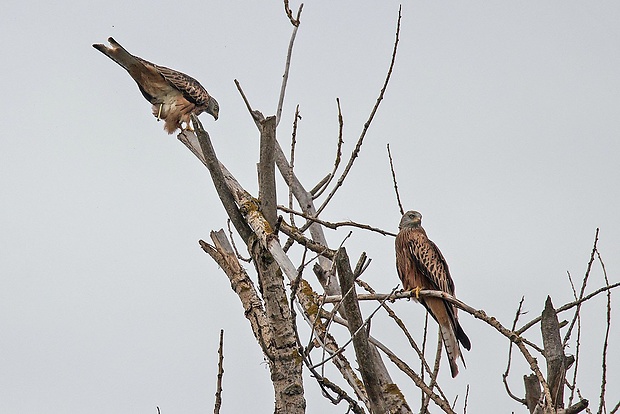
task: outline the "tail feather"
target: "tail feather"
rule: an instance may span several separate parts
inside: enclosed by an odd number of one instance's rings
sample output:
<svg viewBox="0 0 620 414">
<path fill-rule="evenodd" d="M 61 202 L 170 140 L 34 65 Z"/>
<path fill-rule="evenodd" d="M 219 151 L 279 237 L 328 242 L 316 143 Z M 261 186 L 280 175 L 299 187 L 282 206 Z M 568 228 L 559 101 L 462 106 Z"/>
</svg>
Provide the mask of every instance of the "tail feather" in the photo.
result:
<svg viewBox="0 0 620 414">
<path fill-rule="evenodd" d="M 466 350 L 471 350 L 471 343 L 468 337 L 463 330 L 457 320 L 456 322 L 456 337 Z"/>
<path fill-rule="evenodd" d="M 124 68 L 131 74 L 133 70 L 137 66 L 141 66 L 143 65 L 138 58 L 131 54 L 125 49 L 117 42 L 111 37 L 108 40 L 111 46 L 109 47 L 105 45 L 101 44 L 93 44 L 93 47 L 100 51 Z"/>
<path fill-rule="evenodd" d="M 447 325 L 441 324 L 440 328 L 445 349 L 446 349 L 447 354 L 451 371 L 451 374 L 453 378 L 457 376 L 459 372 L 457 364 L 457 360 L 461 355 L 456 336 L 455 335 L 451 325 Z"/>
<path fill-rule="evenodd" d="M 423 303 L 437 322 L 439 326 L 447 356 L 449 361 L 452 377 L 456 377 L 458 374 L 457 360 L 461 354 L 453 321 L 455 320 L 449 313 L 445 303 L 443 300 L 435 298 L 426 298 Z"/>
</svg>

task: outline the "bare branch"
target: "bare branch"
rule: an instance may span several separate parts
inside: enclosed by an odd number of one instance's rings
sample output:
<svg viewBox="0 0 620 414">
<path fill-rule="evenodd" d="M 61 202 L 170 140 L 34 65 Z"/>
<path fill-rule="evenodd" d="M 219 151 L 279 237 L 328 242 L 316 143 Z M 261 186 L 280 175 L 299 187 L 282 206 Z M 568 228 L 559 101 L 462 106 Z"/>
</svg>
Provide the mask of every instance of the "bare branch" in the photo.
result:
<svg viewBox="0 0 620 414">
<path fill-rule="evenodd" d="M 504 336 L 515 343 L 528 363 L 531 369 L 536 375 L 545 392 L 546 404 L 551 405 L 551 396 L 547 383 L 539 368 L 535 358 L 529 352 L 522 338 L 516 332 L 509 330 L 502 325 L 496 318 L 487 316 L 483 310 L 477 310 L 452 296 L 442 291 L 426 290 L 419 291 L 419 296 L 436 297 L 451 302 L 464 311 L 485 322 L 494 328 Z M 416 292 L 400 292 L 388 295 L 392 299 L 404 297 L 409 297 Z M 357 300 L 370 299 L 376 300 L 379 297 L 386 297 L 383 295 L 375 295 L 372 297 L 359 295 Z M 336 297 L 326 297 L 325 302 L 337 299 Z M 545 409 L 552 410 L 549 406 Z"/>
<path fill-rule="evenodd" d="M 354 277 L 345 250 L 341 247 L 336 257 L 335 262 L 341 282 L 344 277 L 349 277 L 350 284 L 342 284 L 341 290 L 345 290 L 344 285 L 348 287 L 345 299 L 349 295 L 353 297 L 354 305 L 358 310 L 358 318 L 355 322 L 356 316 L 350 313 L 355 311 L 350 309 L 351 303 L 344 300 L 345 310 L 349 319 L 354 321 L 350 327 L 349 322 L 343 321 L 351 333 L 351 340 L 354 345 L 356 355 L 359 362 L 359 368 L 362 376 L 371 375 L 363 380 L 370 400 L 371 412 L 412 413 L 398 387 L 392 380 L 376 348 L 368 344 L 368 335 L 367 330 L 362 328 L 367 326 L 374 315 L 382 306 L 377 307 L 362 324 L 358 304 L 354 299 L 355 293 L 353 281 Z M 374 383 L 376 387 L 373 392 L 378 392 L 377 401 L 370 398 L 371 392 L 369 388 Z M 329 318 L 342 320 L 333 311 Z M 376 407 L 384 406 L 385 410 L 376 411 Z M 354 325 L 358 329 L 353 329 Z"/>
<path fill-rule="evenodd" d="M 609 335 L 611 323 L 611 292 L 609 289 L 607 292 L 606 317 L 606 330 L 602 353 L 602 371 L 601 388 L 599 402 L 599 406 L 597 414 L 601 414 L 605 408 L 605 398 L 607 378 L 607 354 Z M 596 254 L 603 271 L 603 274 L 606 285 L 609 286 L 609 281 L 604 263 L 599 252 L 597 250 Z"/>
<path fill-rule="evenodd" d="M 278 142 L 276 140 L 275 153 L 275 162 L 281 175 L 297 200 L 300 207 L 303 212 L 311 216 L 315 215 L 316 211 L 311 194 L 304 187 L 293 172 L 291 173 L 290 166 Z M 322 227 L 316 223 L 312 223 L 309 228 L 312 240 L 324 246 L 328 246 Z M 319 281 L 327 293 L 334 294 L 339 293 L 339 286 L 335 278 L 327 278 L 323 279 L 319 278 Z M 328 274 L 325 271 L 331 267 L 331 261 L 325 257 L 319 257 L 319 264 L 323 270 L 322 274 Z"/>
<path fill-rule="evenodd" d="M 260 159 L 258 168 L 260 208 L 263 215 L 271 227 L 271 229 L 275 228 L 277 217 L 276 185 L 275 178 L 275 166 L 274 155 L 276 135 L 276 130 L 275 117 L 271 116 L 259 123 L 260 137 Z"/>
<path fill-rule="evenodd" d="M 422 372 L 426 371 L 431 372 L 431 370 L 425 358 L 423 353 L 403 322 L 391 308 L 387 305 L 386 301 L 382 301 L 382 305 L 388 314 L 396 323 L 403 332 L 408 340 L 411 346 L 416 352 L 422 364 Z M 358 278 L 355 282 L 373 295 L 377 295 L 373 288 L 365 282 Z M 445 398 L 442 391 L 438 386 L 438 390 L 445 400 Z M 358 301 L 360 297 L 358 293 Z"/>
<path fill-rule="evenodd" d="M 299 114 L 299 105 L 297 105 L 295 110 L 295 114 L 291 139 L 290 164 L 290 168 L 288 176 L 289 181 L 292 182 L 294 172 L 295 152 L 298 121 L 301 118 Z M 288 190 L 288 194 L 289 208 L 293 210 L 293 190 L 289 185 Z M 290 213 L 290 222 L 292 227 L 295 227 L 294 214 Z M 275 148 L 274 150 L 274 158 L 275 156 Z"/>
<path fill-rule="evenodd" d="M 257 125 L 257 127 L 259 123 L 264 120 L 264 116 L 261 112 L 257 110 L 253 110 L 244 92 L 243 91 L 239 82 L 236 78 L 234 82 L 245 104 L 248 111 Z"/>
<path fill-rule="evenodd" d="M 343 140 L 343 118 L 341 110 L 339 98 L 336 98 L 337 105 L 338 109 L 338 118 L 339 126 L 337 148 L 334 164 L 332 171 L 311 190 L 311 192 L 313 195 L 313 200 L 321 196 L 326 188 L 328 187 L 334 177 L 337 170 L 339 166 L 341 161 Z"/>
<path fill-rule="evenodd" d="M 467 384 L 465 397 L 464 402 L 464 409 L 463 413 L 466 414 L 467 412 L 468 399 L 470 386 L 471 385 Z"/>
<path fill-rule="evenodd" d="M 353 272 L 351 270 L 347 254 L 344 247 L 339 249 L 335 259 L 335 263 L 337 268 L 342 292 L 352 292 L 343 298 L 343 304 L 348 323 L 348 327 L 351 335 L 360 370 L 365 387 L 371 402 L 372 412 L 379 413 L 388 412 L 387 404 L 377 372 L 374 364 L 375 360 L 371 355 L 371 348 L 368 342 L 367 331 L 363 329 L 364 324 L 356 297 Z"/>
<path fill-rule="evenodd" d="M 439 370 L 442 352 L 442 348 L 443 342 L 442 337 L 440 331 L 438 331 L 438 339 L 436 351 L 435 360 L 429 384 L 429 388 L 433 389 L 437 384 L 437 377 Z M 430 397 L 427 393 L 423 401 L 421 412 L 428 412 L 428 406 L 430 402 Z"/>
<path fill-rule="evenodd" d="M 390 80 L 395 61 L 399 41 L 401 17 L 401 7 L 399 7 L 397 25 L 394 45 L 390 65 L 382 88 L 368 119 L 364 125 L 364 127 L 353 152 L 343 172 L 337 182 L 336 185 L 318 209 L 316 215 L 317 217 L 324 209 L 333 197 L 337 191 L 342 185 L 360 151 L 366 134 L 372 122 L 380 104 L 383 99 L 386 90 Z"/>
<path fill-rule="evenodd" d="M 330 249 L 327 247 L 307 238 L 296 229 L 292 227 L 285 222 L 282 222 L 280 229 L 281 229 L 283 233 L 301 245 L 308 248 L 308 249 L 325 257 L 331 260 L 335 255 L 335 251 Z"/>
<path fill-rule="evenodd" d="M 303 7 L 303 2 L 299 7 L 296 19 L 292 19 L 292 13 L 288 5 L 288 1 L 285 0 L 285 8 L 287 15 L 294 27 L 291 36 L 289 43 L 285 67 L 282 82 L 278 104 L 276 112 L 276 118 L 275 125 L 277 126 L 280 122 L 282 110 L 288 79 L 293 47 L 297 32 L 300 22 L 300 15 L 302 11 Z"/>
<path fill-rule="evenodd" d="M 393 363 L 403 372 L 410 377 L 417 387 L 421 389 L 424 393 L 428 394 L 435 404 L 447 414 L 455 414 L 448 401 L 435 394 L 413 370 L 392 351 L 380 342 L 371 337 L 368 340 L 388 356 Z"/>
<path fill-rule="evenodd" d="M 394 187 L 397 202 L 400 212 L 401 215 L 404 215 L 404 210 L 401 201 L 396 178 L 390 147 L 389 142 L 387 145 L 387 149 L 389 160 Z"/>
<path fill-rule="evenodd" d="M 604 286 L 589 294 L 580 299 L 574 301 L 566 304 L 556 309 L 556 312 L 559 313 L 563 312 L 581 304 L 582 303 L 587 301 L 601 293 L 606 292 L 612 289 L 616 288 L 620 286 L 620 282 L 616 282 L 608 286 Z M 528 329 L 540 321 L 541 317 L 540 316 L 527 323 L 515 332 L 516 334 L 520 335 Z"/>
<path fill-rule="evenodd" d="M 507 366 L 502 378 L 506 391 L 511 398 L 520 403 L 527 405 L 527 401 L 514 395 L 511 391 L 508 384 L 507 380 L 510 371 L 513 342 L 511 341 L 509 344 L 509 348 Z M 512 328 L 513 332 L 515 328 L 522 311 L 522 307 L 524 302 L 524 297 L 522 297 L 519 303 L 518 309 L 515 314 L 515 317 L 513 323 Z"/>
<path fill-rule="evenodd" d="M 223 347 L 224 329 L 220 330 L 220 335 L 218 353 L 218 364 L 217 385 L 215 397 L 215 401 L 214 414 L 219 414 L 221 406 L 222 400 L 221 396 L 222 392 L 222 380 L 224 371 L 223 366 L 223 357 L 224 359 L 223 351 Z"/>
<path fill-rule="evenodd" d="M 337 385 L 332 382 L 325 377 L 321 376 L 318 373 L 314 372 L 313 373 L 317 378 L 317 380 L 321 385 L 324 390 L 326 388 L 332 391 L 338 395 L 338 399 L 333 402 L 334 404 L 338 404 L 342 398 L 344 400 L 349 404 L 350 409 L 356 414 L 364 414 L 364 410 L 360 407 L 356 401 L 352 398 L 341 388 Z"/>
<path fill-rule="evenodd" d="M 235 199 L 228 186 L 211 142 L 209 135 L 195 115 L 191 113 L 191 118 L 202 153 L 206 165 L 209 170 L 214 186 L 223 205 L 226 211 L 237 231 L 246 244 L 252 234 L 252 231 L 245 221 L 236 204 Z M 179 134 L 189 138 L 187 131 Z"/>
<path fill-rule="evenodd" d="M 564 410 L 558 410 L 558 414 L 576 414 L 584 410 L 584 408 L 587 412 L 587 408 L 589 404 L 589 400 L 583 399 L 577 403 Z M 613 411 L 612 413 L 609 414 L 613 414 Z"/>
<path fill-rule="evenodd" d="M 289 6 L 289 0 L 284 0 L 284 2 L 285 12 L 290 21 L 293 26 L 297 27 L 300 23 L 300 15 L 303 7 L 303 3 L 300 4 L 296 18 L 293 18 L 292 12 Z"/>
<path fill-rule="evenodd" d="M 379 233 L 385 236 L 391 236 L 395 237 L 397 235 L 394 233 L 377 228 L 364 224 L 357 223 L 352 221 L 335 222 L 335 223 L 325 221 L 301 212 L 296 211 L 288 208 L 284 206 L 279 205 L 278 209 L 282 211 L 297 215 L 315 223 L 317 223 L 334 230 L 340 227 L 355 227 L 374 232 Z"/>
<path fill-rule="evenodd" d="M 576 389 L 576 385 L 579 363 L 580 359 L 579 359 L 581 347 L 581 317 L 579 313 L 577 316 L 577 335 L 575 349 L 574 364 L 575 364 L 572 377 L 572 380 L 570 384 L 568 384 L 570 390 L 571 390 L 568 402 L 568 405 L 571 406 L 572 404 Z M 568 277 L 571 288 L 573 293 L 574 299 L 578 299 L 577 293 L 571 276 L 570 272 L 567 272 Z"/>
<path fill-rule="evenodd" d="M 230 225 L 231 221 L 229 217 L 227 220 L 227 226 L 229 238 L 232 245 L 234 251 L 238 259 L 245 262 L 250 263 L 251 261 L 251 257 L 246 258 L 241 255 L 238 250 L 236 246 L 234 241 L 234 237 Z"/>
<path fill-rule="evenodd" d="M 580 299 L 583 298 L 588 279 L 589 279 L 591 268 L 595 258 L 595 254 L 597 250 L 597 246 L 599 230 L 597 227 L 595 235 L 595 238 L 590 258 L 582 284 L 579 296 Z M 564 340 L 564 345 L 568 342 L 573 328 L 580 311 L 581 303 L 579 303 L 572 319 L 569 327 L 566 333 Z"/>
<path fill-rule="evenodd" d="M 268 356 L 270 352 L 267 344 L 271 343 L 272 332 L 265 315 L 262 303 L 254 284 L 243 268 L 239 263 L 233 250 L 229 243 L 223 230 L 216 232 L 211 232 L 211 238 L 214 243 L 213 246 L 201 240 L 199 242 L 202 249 L 212 257 L 228 277 L 232 288 L 238 296 L 244 308 L 244 314 L 250 323 L 253 332 L 263 352 Z"/>
</svg>

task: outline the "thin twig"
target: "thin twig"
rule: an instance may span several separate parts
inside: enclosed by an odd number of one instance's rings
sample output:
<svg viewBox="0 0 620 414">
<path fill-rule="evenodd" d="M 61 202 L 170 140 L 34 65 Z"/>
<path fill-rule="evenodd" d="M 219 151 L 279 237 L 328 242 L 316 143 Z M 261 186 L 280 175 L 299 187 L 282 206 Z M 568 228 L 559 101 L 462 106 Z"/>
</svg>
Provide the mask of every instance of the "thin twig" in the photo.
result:
<svg viewBox="0 0 620 414">
<path fill-rule="evenodd" d="M 393 161 L 390 149 L 390 145 L 388 142 L 387 147 L 387 149 L 389 160 L 392 177 L 393 181 L 396 198 L 397 202 L 400 212 L 401 215 L 404 215 L 404 210 L 401 201 L 399 192 L 394 168 Z"/>
<path fill-rule="evenodd" d="M 433 392 L 415 372 L 393 352 L 383 344 L 370 336 L 369 341 L 387 355 L 392 362 L 404 373 L 410 377 L 419 389 L 420 388 L 424 393 L 429 395 L 435 404 L 448 414 L 455 414 L 448 401 Z"/>
<path fill-rule="evenodd" d="M 509 346 L 507 366 L 502 378 L 506 391 L 511 398 L 520 403 L 527 405 L 527 403 L 525 399 L 515 396 L 511 391 L 508 384 L 507 379 L 509 375 L 511 363 L 511 359 L 513 343 L 514 342 L 510 341 Z M 524 297 L 523 295 L 519 303 L 511 329 L 514 331 L 519 318 L 522 313 L 522 308 L 524 301 Z"/>
<path fill-rule="evenodd" d="M 234 82 L 245 104 L 248 111 L 253 118 L 256 124 L 258 125 L 258 123 L 264 120 L 264 117 L 261 112 L 257 110 L 253 110 L 244 92 L 243 91 L 239 82 L 237 79 L 234 79 Z"/>
<path fill-rule="evenodd" d="M 583 395 L 582 397 L 580 389 L 577 388 L 577 394 L 580 400 L 584 400 Z M 591 410 L 587 407 L 587 403 L 586 406 L 586 413 L 588 414 L 592 414 Z"/>
<path fill-rule="evenodd" d="M 354 337 L 365 327 L 366 327 L 372 318 L 378 310 L 382 308 L 381 304 L 387 300 L 388 300 L 389 296 L 381 302 L 365 320 L 357 330 L 352 334 L 350 339 L 343 345 L 341 347 L 337 352 L 333 354 L 328 358 L 313 366 L 312 368 L 316 368 L 323 365 L 334 357 L 338 354 L 342 353 L 348 344 L 352 342 Z"/>
<path fill-rule="evenodd" d="M 369 225 L 358 223 L 352 221 L 332 222 L 325 221 L 298 211 L 279 205 L 278 209 L 285 212 L 297 215 L 315 223 L 318 223 L 326 227 L 334 230 L 340 227 L 355 227 L 374 232 L 379 233 L 385 236 L 391 236 L 395 237 L 397 235 L 391 232 L 380 229 Z"/>
<path fill-rule="evenodd" d="M 425 312 L 425 318 L 423 332 L 422 346 L 421 351 L 424 358 L 424 362 L 426 363 L 425 356 L 426 352 L 426 348 L 428 333 L 428 312 Z M 421 364 L 420 370 L 421 372 L 421 377 L 423 381 L 425 378 L 425 364 Z M 421 393 L 422 403 L 424 402 L 424 392 Z M 428 369 L 428 365 L 426 365 L 426 372 L 431 373 L 432 371 Z"/>
<path fill-rule="evenodd" d="M 580 299 L 574 301 L 566 304 L 556 309 L 557 314 L 558 313 L 569 310 L 578 305 L 589 300 L 600 293 L 605 292 L 620 286 L 620 282 L 616 282 L 608 286 L 604 286 L 589 294 Z M 541 317 L 537 317 L 524 325 L 514 333 L 520 335 L 528 329 L 540 321 Z"/>
<path fill-rule="evenodd" d="M 602 354 L 602 370 L 601 389 L 598 409 L 597 414 L 601 414 L 605 408 L 605 398 L 607 379 L 607 355 L 609 335 L 611 323 L 611 292 L 609 289 L 607 292 L 606 323 L 607 322 Z M 606 286 L 609 286 L 609 281 L 604 263 L 599 252 L 597 250 L 596 254 L 602 269 Z"/>
<path fill-rule="evenodd" d="M 409 342 L 412 348 L 415 350 L 423 365 L 422 370 L 426 369 L 428 372 L 432 372 L 430 368 L 424 357 L 423 353 L 403 322 L 397 315 L 389 306 L 386 302 L 383 302 L 383 306 L 386 311 L 391 318 L 395 321 L 398 327 L 402 330 Z M 356 283 L 361 286 L 371 294 L 376 294 L 376 293 L 369 284 L 359 278 Z M 358 301 L 360 296 L 358 293 Z"/>
<path fill-rule="evenodd" d="M 350 158 L 343 172 L 334 187 L 317 211 L 316 216 L 318 217 L 319 215 L 325 208 L 340 187 L 341 187 L 361 149 L 364 138 L 372 122 L 380 104 L 383 98 L 391 77 L 395 61 L 399 41 L 401 17 L 401 7 L 399 7 L 397 25 L 394 45 L 390 65 L 382 88 L 368 119 L 364 125 L 364 127 Z"/>
<path fill-rule="evenodd" d="M 231 222 L 230 218 L 228 218 L 227 221 L 227 226 L 229 234 L 230 241 L 237 257 L 238 259 L 248 263 L 252 262 L 251 261 L 251 257 L 245 258 L 240 254 L 235 244 L 233 235 L 232 230 L 230 226 Z"/>
<path fill-rule="evenodd" d="M 300 23 L 300 18 L 301 10 L 303 7 L 303 3 L 300 4 L 296 18 L 293 18 L 292 11 L 289 6 L 289 2 L 288 0 L 284 0 L 284 2 L 285 12 L 290 21 L 293 26 L 297 27 Z"/>
<path fill-rule="evenodd" d="M 287 85 L 291 60 L 293 49 L 293 47 L 297 32 L 300 22 L 300 15 L 303 8 L 303 3 L 301 3 L 297 14 L 297 18 L 295 19 L 292 18 L 292 14 L 288 5 L 288 1 L 285 1 L 285 8 L 287 15 L 294 27 L 290 38 L 284 72 L 283 76 L 278 104 L 276 112 L 276 127 L 279 123 L 281 118 L 282 109 Z"/>
<path fill-rule="evenodd" d="M 335 251 L 330 249 L 327 247 L 318 243 L 311 239 L 307 238 L 297 229 L 292 227 L 288 224 L 286 222 L 282 222 L 280 229 L 285 234 L 299 244 L 303 246 L 307 247 L 312 251 L 320 255 L 329 259 L 333 258 L 335 254 Z"/>
<path fill-rule="evenodd" d="M 221 406 L 222 400 L 222 380 L 224 371 L 223 366 L 223 358 L 224 360 L 223 347 L 224 331 L 222 328 L 220 331 L 220 335 L 218 353 L 218 363 L 217 386 L 215 396 L 215 401 L 214 414 L 219 414 Z"/>
<path fill-rule="evenodd" d="M 585 290 L 590 274 L 593 263 L 595 259 L 595 254 L 597 250 L 597 246 L 599 231 L 598 227 L 596 230 L 595 237 L 592 250 L 591 255 L 582 284 L 579 296 L 579 298 L 583 298 Z M 578 305 L 565 336 L 564 341 L 564 346 L 568 342 L 574 326 L 576 322 L 577 317 L 580 311 L 581 303 Z"/>
<path fill-rule="evenodd" d="M 336 98 L 337 105 L 338 111 L 338 120 L 339 124 L 338 139 L 337 146 L 336 155 L 333 168 L 331 172 L 322 180 L 315 187 L 311 192 L 313 195 L 313 199 L 320 197 L 331 182 L 334 177 L 339 166 L 341 161 L 342 156 L 343 134 L 343 118 L 341 110 L 340 102 L 339 98 Z"/>
<path fill-rule="evenodd" d="M 528 363 L 529 367 L 536 375 L 543 388 L 545 396 L 545 401 L 546 409 L 551 409 L 550 406 L 552 400 L 548 384 L 539 367 L 536 360 L 527 349 L 522 337 L 520 337 L 517 333 L 506 328 L 494 317 L 490 317 L 482 310 L 478 310 L 468 305 L 443 291 L 425 290 L 421 290 L 418 295 L 424 297 L 434 297 L 439 298 L 454 304 L 459 308 L 477 318 L 485 322 L 511 341 L 515 343 Z M 406 294 L 415 294 L 415 292 L 399 292 L 388 295 L 393 298 L 402 297 L 407 297 Z M 384 295 L 373 295 L 375 300 Z M 357 298 L 362 301 L 362 294 Z M 325 301 L 327 302 L 332 297 L 328 297 Z"/>
<path fill-rule="evenodd" d="M 299 114 L 299 105 L 297 105 L 295 110 L 295 114 L 291 139 L 290 164 L 289 173 L 288 175 L 289 181 L 292 181 L 294 174 L 295 151 L 296 145 L 296 140 L 298 121 L 301 118 Z M 289 208 L 293 210 L 293 192 L 292 187 L 288 186 L 288 194 Z M 290 220 L 291 226 L 295 227 L 294 214 L 290 212 Z"/>
<path fill-rule="evenodd" d="M 571 391 L 568 402 L 568 406 L 571 406 L 575 394 L 578 369 L 579 365 L 580 348 L 581 328 L 581 318 L 579 313 L 577 320 L 577 335 L 576 342 L 574 367 L 572 381 L 569 385 L 569 388 Z M 578 298 L 576 289 L 571 276 L 570 272 L 567 272 L 568 277 L 574 297 L 577 301 Z"/>
<path fill-rule="evenodd" d="M 430 374 L 431 370 L 421 350 L 403 322 L 389 306 L 386 301 L 381 304 L 388 314 L 396 323 L 406 336 L 412 348 L 414 349 L 421 361 L 422 365 L 421 371 L 427 370 Z M 356 283 L 361 286 L 367 291 L 372 294 L 376 293 L 370 285 L 361 279 L 357 279 Z M 447 399 L 443 391 L 437 382 L 434 387 L 436 388 L 440 396 L 445 400 Z M 397 287 L 392 290 L 398 289 L 398 285 Z"/>
<path fill-rule="evenodd" d="M 308 368 L 319 385 L 323 394 L 332 404 L 337 405 L 343 400 L 347 401 L 351 410 L 355 413 L 360 414 L 364 414 L 363 410 L 354 399 L 349 396 L 345 391 L 320 374 L 314 368 L 313 370 L 309 352 L 305 351 L 300 339 L 296 321 L 296 313 L 294 305 L 295 299 L 303 275 L 305 256 L 308 250 L 305 249 L 302 259 L 302 263 L 298 269 L 298 276 L 291 285 L 290 303 L 291 315 L 291 319 L 295 333 L 295 337 L 299 353 L 302 357 L 304 363 Z M 314 327 L 319 319 L 318 317 L 313 324 L 313 333 L 311 336 L 311 341 L 314 333 Z M 329 391 L 335 392 L 336 396 L 332 396 Z M 303 310 L 304 317 L 307 317 L 306 312 Z"/>
<path fill-rule="evenodd" d="M 435 359 L 434 365 L 429 384 L 429 385 L 432 390 L 437 383 L 437 378 L 439 370 L 442 352 L 442 346 L 443 342 L 442 338 L 441 331 L 438 330 L 438 340 Z M 423 401 L 421 412 L 424 413 L 428 411 L 428 406 L 430 402 L 430 396 L 426 395 Z"/>
<path fill-rule="evenodd" d="M 469 393 L 470 386 L 471 385 L 467 384 L 465 397 L 464 404 L 464 409 L 463 414 L 466 414 L 467 412 L 468 397 Z"/>
</svg>

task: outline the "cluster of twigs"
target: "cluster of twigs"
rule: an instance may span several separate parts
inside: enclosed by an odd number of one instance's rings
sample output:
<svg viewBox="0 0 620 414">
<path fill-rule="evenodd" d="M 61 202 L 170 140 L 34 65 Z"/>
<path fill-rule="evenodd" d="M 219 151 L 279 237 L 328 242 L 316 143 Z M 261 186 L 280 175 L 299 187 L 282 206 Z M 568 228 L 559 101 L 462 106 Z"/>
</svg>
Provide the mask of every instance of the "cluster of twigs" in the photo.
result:
<svg viewBox="0 0 620 414">
<path fill-rule="evenodd" d="M 326 398 L 334 404 L 345 403 L 354 413 L 373 412 L 411 413 L 411 408 L 383 362 L 382 353 L 421 390 L 420 412 L 427 412 L 431 401 L 445 413 L 455 413 L 456 401 L 450 402 L 437 380 L 441 356 L 441 337 L 438 338 L 432 365 L 426 358 L 426 328 L 422 345 L 418 344 L 389 304 L 396 300 L 410 298 L 413 293 L 394 290 L 387 294 L 378 294 L 360 277 L 371 262 L 364 253 L 352 270 L 345 247 L 330 248 L 323 232 L 324 228 L 353 227 L 390 236 L 395 234 L 372 226 L 351 221 L 333 222 L 319 218 L 344 183 L 353 166 L 387 89 L 395 62 L 400 35 L 401 13 L 399 8 L 394 45 L 386 77 L 369 116 L 343 170 L 334 183 L 342 158 L 343 136 L 343 119 L 339 98 L 337 102 L 339 126 L 336 155 L 333 168 L 315 187 L 308 191 L 296 176 L 294 169 L 296 137 L 298 132 L 299 106 L 295 109 L 290 155 L 288 160 L 275 136 L 281 118 L 294 42 L 301 21 L 302 3 L 294 17 L 288 2 L 284 0 L 285 12 L 293 27 L 281 88 L 275 115 L 266 117 L 252 106 L 240 83 L 234 80 L 239 92 L 260 133 L 259 198 L 251 196 L 218 159 L 209 136 L 195 116 L 191 118 L 196 132 L 184 131 L 178 137 L 209 169 L 216 190 L 237 233 L 247 247 L 258 276 L 258 287 L 239 262 L 240 253 L 223 231 L 211 233 L 211 244 L 201 240 L 200 245 L 218 264 L 229 278 L 232 288 L 238 295 L 257 341 L 273 374 L 276 412 L 304 412 L 306 406 L 301 379 L 302 362 L 316 380 Z M 443 292 L 422 290 L 418 295 L 442 298 L 490 326 L 510 341 L 508 365 L 503 377 L 506 390 L 513 399 L 528 406 L 530 412 L 551 413 L 576 413 L 587 408 L 588 401 L 580 397 L 573 405 L 575 394 L 580 395 L 577 385 L 581 328 L 580 311 L 584 302 L 603 292 L 607 292 L 607 328 L 603 351 L 603 372 L 599 409 L 605 406 L 608 342 L 611 313 L 611 290 L 620 284 L 610 284 L 605 273 L 605 286 L 587 295 L 586 284 L 595 258 L 604 266 L 596 245 L 598 238 L 598 231 L 586 276 L 574 301 L 555 310 L 548 299 L 545 313 L 517 329 L 518 320 L 523 314 L 521 301 L 511 328 L 506 328 L 495 318 Z M 398 325 L 416 353 L 421 365 L 419 373 L 370 333 L 370 323 L 374 315 L 382 309 Z M 533 371 L 525 397 L 516 397 L 507 384 L 514 345 Z M 564 409 L 562 393 L 569 364 L 564 352 L 576 325 L 577 344 L 572 378 L 567 385 L 570 390 L 568 408 Z M 275 183 L 276 167 L 288 187 L 288 206 L 277 205 Z M 543 346 L 537 345 L 522 335 L 539 321 L 543 329 Z M 563 341 L 559 341 L 560 326 L 556 314 L 575 308 Z M 340 346 L 329 330 L 335 324 L 347 327 L 351 338 Z M 304 343 L 299 335 L 296 306 L 310 329 L 310 338 Z M 303 273 L 312 262 L 314 274 L 323 291 L 317 294 Z M 326 363 L 334 364 L 344 382 L 342 386 L 325 375 Z M 398 207 L 403 213 L 392 157 L 388 145 L 388 155 Z M 358 304 L 366 299 L 378 302 L 374 311 L 364 318 Z M 221 386 L 223 351 L 221 337 L 216 413 L 221 405 Z M 288 253 L 293 246 L 300 246 L 303 251 L 300 265 L 295 266 Z M 359 370 L 354 369 L 344 355 L 349 348 L 355 353 Z M 532 352 L 543 355 L 548 362 L 545 376 Z M 282 232 L 289 239 L 282 246 L 278 237 Z M 356 285 L 361 286 L 368 294 L 357 294 Z M 278 210 L 288 214 L 288 221 L 277 214 Z M 299 227 L 295 222 L 296 216 L 306 222 Z M 468 386 L 462 412 L 467 410 Z M 561 356 L 557 361 L 551 361 L 551 355 Z M 315 358 L 315 349 L 320 349 L 320 356 Z M 288 296 L 284 280 L 290 285 Z M 550 333 L 545 340 L 545 328 Z M 321 199 L 318 209 L 314 203 Z"/>
</svg>

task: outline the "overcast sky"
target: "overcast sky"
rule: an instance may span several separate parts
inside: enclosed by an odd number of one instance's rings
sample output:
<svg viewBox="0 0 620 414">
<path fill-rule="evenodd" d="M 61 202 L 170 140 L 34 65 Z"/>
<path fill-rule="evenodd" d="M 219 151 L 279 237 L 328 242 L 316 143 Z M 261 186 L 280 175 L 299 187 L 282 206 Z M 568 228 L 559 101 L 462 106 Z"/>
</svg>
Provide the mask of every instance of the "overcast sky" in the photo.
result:
<svg viewBox="0 0 620 414">
<path fill-rule="evenodd" d="M 0 164 L 0 413 L 155 413 L 158 405 L 164 414 L 210 412 L 213 408 L 219 329 L 225 329 L 224 413 L 273 412 L 273 397 L 267 366 L 226 277 L 196 243 L 227 223 L 206 169 L 175 137 L 166 135 L 128 73 L 90 46 L 112 36 L 134 54 L 196 77 L 220 103 L 220 120 L 201 115 L 221 159 L 248 190 L 256 194 L 257 131 L 232 81 L 238 79 L 253 106 L 268 115 L 275 111 L 291 27 L 280 2 L 148 1 L 40 2 L 5 0 L 0 15 L 0 44 L 3 54 L 0 107 L 4 124 Z M 611 282 L 620 281 L 620 24 L 620 5 L 616 2 L 408 2 L 403 4 L 401 42 L 391 83 L 349 179 L 322 216 L 326 221 L 353 220 L 396 232 L 399 220 L 385 148 L 390 142 L 404 207 L 422 211 L 424 227 L 448 260 L 459 298 L 510 325 L 522 295 L 528 320 L 539 314 L 549 293 L 557 307 L 573 298 L 566 272 L 579 283 L 586 269 L 596 228 L 600 228 L 599 248 Z M 310 189 L 332 168 L 338 128 L 336 98 L 340 97 L 344 120 L 345 152 L 348 157 L 381 88 L 392 50 L 398 2 L 313 1 L 304 6 L 278 140 L 288 149 L 295 105 L 301 108 L 296 164 L 298 176 Z M 525 408 L 507 397 L 500 379 L 506 365 L 507 341 L 486 325 L 462 313 L 461 321 L 472 342 L 466 369 L 453 381 L 443 360 L 441 380 L 450 399 L 458 394 L 460 412 L 466 385 L 470 385 L 468 412 L 525 412 Z M 584 307 L 580 387 L 585 398 L 598 401 L 605 306 L 603 296 Z M 397 285 L 392 238 L 355 230 L 345 244 L 354 262 L 363 250 L 374 260 L 363 278 L 381 292 Z M 417 360 L 401 334 L 380 311 L 371 332 L 410 362 Z M 308 412 L 344 413 L 345 406 L 331 407 L 311 378 L 305 377 Z M 392 305 L 419 339 L 425 310 L 418 304 L 404 301 Z M 610 352 L 608 386 L 611 407 L 618 400 L 620 358 Z M 515 356 L 510 382 L 514 394 L 523 395 L 522 376 L 530 372 L 519 356 Z M 419 405 L 419 391 L 395 370 L 393 374 L 415 411 Z M 610 347 L 620 347 L 620 315 L 614 309 Z M 600 266 L 594 267 L 588 292 L 604 283 Z M 330 244 L 337 247 L 350 229 L 327 232 Z M 328 366 L 326 373 L 334 382 L 338 375 Z M 279 203 L 286 203 L 286 192 L 281 190 Z M 539 341 L 536 328 L 529 338 Z"/>
</svg>

